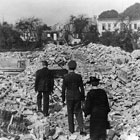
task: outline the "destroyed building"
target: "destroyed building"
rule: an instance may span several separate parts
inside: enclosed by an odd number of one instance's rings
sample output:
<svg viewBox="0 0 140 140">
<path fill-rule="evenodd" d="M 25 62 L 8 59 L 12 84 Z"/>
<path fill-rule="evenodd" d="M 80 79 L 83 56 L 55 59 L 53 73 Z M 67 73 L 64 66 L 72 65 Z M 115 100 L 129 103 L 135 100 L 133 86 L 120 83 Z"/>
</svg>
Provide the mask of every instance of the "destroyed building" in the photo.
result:
<svg viewBox="0 0 140 140">
<path fill-rule="evenodd" d="M 40 67 L 40 60 L 45 59 L 49 62 L 49 67 L 52 68 L 59 67 L 56 62 L 61 64 L 63 62 L 65 68 L 68 61 L 73 58 L 77 61 L 78 65 L 77 70 L 83 77 L 82 77 L 85 83 L 90 76 L 95 74 L 99 76 L 102 82 L 101 87 L 105 89 L 108 95 L 111 111 L 109 114 L 109 120 L 112 127 L 107 131 L 108 137 L 112 137 L 112 139 L 119 139 L 123 140 L 130 138 L 134 138 L 137 140 L 140 136 L 140 128 L 139 124 L 140 114 L 140 104 L 139 100 L 140 96 L 140 71 L 139 73 L 140 65 L 140 59 L 139 50 L 135 50 L 134 52 L 130 53 L 124 51 L 117 47 L 106 46 L 97 44 L 91 44 L 79 47 L 75 49 L 69 46 L 49 44 L 42 51 L 28 52 L 23 52 L 22 54 L 13 52 L 0 53 L 1 56 L 6 58 L 10 56 L 16 58 L 22 57 L 29 61 L 27 65 L 26 64 L 26 69 L 22 72 L 15 76 L 12 76 L 5 73 L 0 76 L 0 137 L 7 140 L 14 140 L 17 136 L 21 140 L 25 140 L 29 139 L 36 140 L 43 139 L 45 137 L 50 140 L 54 139 L 63 140 L 72 139 L 68 132 L 67 114 L 66 107 L 63 107 L 61 101 L 61 92 L 62 78 L 55 79 L 55 85 L 54 92 L 50 98 L 50 114 L 48 117 L 44 117 L 42 113 L 38 114 L 36 111 L 36 94 L 34 90 L 34 85 L 35 73 Z M 89 138 L 89 134 L 86 136 L 81 137 L 77 131 L 73 137 L 77 140 L 86 140 Z M 87 133 L 89 133 L 88 124 L 88 117 L 85 120 L 85 125 L 87 125 Z M 90 87 L 90 86 L 86 85 L 85 88 L 86 94 Z"/>
</svg>

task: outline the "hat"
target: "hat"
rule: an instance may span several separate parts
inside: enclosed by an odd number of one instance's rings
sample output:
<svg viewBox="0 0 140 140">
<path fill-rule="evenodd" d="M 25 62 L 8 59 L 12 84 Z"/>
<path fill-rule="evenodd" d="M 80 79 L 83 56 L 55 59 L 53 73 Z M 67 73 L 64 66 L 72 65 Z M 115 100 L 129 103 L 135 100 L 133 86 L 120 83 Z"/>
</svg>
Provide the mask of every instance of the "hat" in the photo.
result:
<svg viewBox="0 0 140 140">
<path fill-rule="evenodd" d="M 48 62 L 46 60 L 42 60 L 44 61 L 40 61 L 46 66 L 48 66 Z"/>
<path fill-rule="evenodd" d="M 76 61 L 72 60 L 70 62 L 69 60 L 68 66 L 70 70 L 75 70 L 77 66 Z"/>
<path fill-rule="evenodd" d="M 90 76 L 90 83 L 97 82 L 101 81 L 99 80 L 101 79 L 95 78 L 97 77 Z"/>
</svg>

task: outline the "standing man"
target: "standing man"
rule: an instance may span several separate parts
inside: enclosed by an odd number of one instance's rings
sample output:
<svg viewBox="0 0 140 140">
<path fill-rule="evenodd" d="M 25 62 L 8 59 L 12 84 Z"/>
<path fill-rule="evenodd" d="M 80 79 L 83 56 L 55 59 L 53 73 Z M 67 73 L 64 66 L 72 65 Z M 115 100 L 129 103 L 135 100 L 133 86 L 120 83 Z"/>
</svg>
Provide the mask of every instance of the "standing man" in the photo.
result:
<svg viewBox="0 0 140 140">
<path fill-rule="evenodd" d="M 35 91 L 38 92 L 37 99 L 37 104 L 39 113 L 40 112 L 42 112 L 42 95 L 43 97 L 43 112 L 44 116 L 48 116 L 49 114 L 48 115 L 49 103 L 49 96 L 51 93 L 52 91 L 53 93 L 54 80 L 52 72 L 48 69 L 48 62 L 46 61 L 42 61 L 42 66 L 44 67 L 36 72 L 35 87 Z"/>
<path fill-rule="evenodd" d="M 62 88 L 62 101 L 64 105 L 65 99 L 65 95 L 66 93 L 67 109 L 68 113 L 68 117 L 69 131 L 72 133 L 74 133 L 74 114 L 75 114 L 80 130 L 80 134 L 83 135 L 87 134 L 83 131 L 84 124 L 83 123 L 83 119 L 81 105 L 81 101 L 84 101 L 85 99 L 85 94 L 84 90 L 83 83 L 81 75 L 75 73 L 75 70 L 77 66 L 76 62 L 73 60 L 71 60 L 68 64 L 69 73 L 64 76 Z"/>
</svg>

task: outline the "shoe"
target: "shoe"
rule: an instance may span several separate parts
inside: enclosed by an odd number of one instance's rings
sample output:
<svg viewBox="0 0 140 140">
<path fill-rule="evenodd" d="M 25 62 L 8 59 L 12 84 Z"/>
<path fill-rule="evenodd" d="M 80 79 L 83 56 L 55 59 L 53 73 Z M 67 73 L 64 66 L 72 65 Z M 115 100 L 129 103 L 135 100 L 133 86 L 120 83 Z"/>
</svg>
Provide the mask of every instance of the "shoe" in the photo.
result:
<svg viewBox="0 0 140 140">
<path fill-rule="evenodd" d="M 86 132 L 82 131 L 80 131 L 80 135 L 86 136 L 88 134 Z"/>
<path fill-rule="evenodd" d="M 70 130 L 68 133 L 69 136 L 73 134 L 75 132 L 73 131 L 71 132 Z"/>
<path fill-rule="evenodd" d="M 50 115 L 49 114 L 45 114 L 44 112 L 44 116 L 46 117 Z"/>
</svg>

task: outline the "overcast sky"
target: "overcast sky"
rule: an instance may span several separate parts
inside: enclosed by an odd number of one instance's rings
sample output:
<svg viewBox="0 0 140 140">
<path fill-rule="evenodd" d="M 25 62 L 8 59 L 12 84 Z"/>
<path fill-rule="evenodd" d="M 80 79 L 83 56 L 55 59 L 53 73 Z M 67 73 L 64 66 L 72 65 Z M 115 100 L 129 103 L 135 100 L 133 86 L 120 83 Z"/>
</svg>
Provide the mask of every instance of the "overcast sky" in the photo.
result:
<svg viewBox="0 0 140 140">
<path fill-rule="evenodd" d="M 85 14 L 89 16 L 89 17 L 93 17 L 93 15 L 99 15 L 102 11 L 114 9 L 118 11 L 118 12 L 122 12 L 124 10 L 129 6 L 137 2 L 139 2 L 140 4 L 140 0 L 0 0 L 0 21 L 4 21 L 3 20 L 10 22 L 8 23 L 15 23 L 18 19 L 27 17 L 31 17 L 33 16 L 39 18 L 41 18 L 46 24 L 51 25 L 58 23 L 63 23 L 67 20 L 69 16 L 73 14 L 74 15 Z"/>
</svg>

